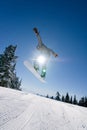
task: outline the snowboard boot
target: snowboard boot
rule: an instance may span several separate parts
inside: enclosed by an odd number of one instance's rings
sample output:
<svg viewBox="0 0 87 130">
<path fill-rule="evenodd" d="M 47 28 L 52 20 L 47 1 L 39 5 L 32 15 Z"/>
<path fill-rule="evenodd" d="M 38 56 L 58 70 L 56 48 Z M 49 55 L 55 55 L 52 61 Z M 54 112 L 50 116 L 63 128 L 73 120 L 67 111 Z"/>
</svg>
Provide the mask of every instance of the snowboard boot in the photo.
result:
<svg viewBox="0 0 87 130">
<path fill-rule="evenodd" d="M 34 69 L 37 71 L 39 71 L 39 65 L 38 64 L 34 64 Z"/>
<path fill-rule="evenodd" d="M 46 77 L 46 66 L 43 66 L 42 68 L 41 77 L 44 78 Z"/>
</svg>

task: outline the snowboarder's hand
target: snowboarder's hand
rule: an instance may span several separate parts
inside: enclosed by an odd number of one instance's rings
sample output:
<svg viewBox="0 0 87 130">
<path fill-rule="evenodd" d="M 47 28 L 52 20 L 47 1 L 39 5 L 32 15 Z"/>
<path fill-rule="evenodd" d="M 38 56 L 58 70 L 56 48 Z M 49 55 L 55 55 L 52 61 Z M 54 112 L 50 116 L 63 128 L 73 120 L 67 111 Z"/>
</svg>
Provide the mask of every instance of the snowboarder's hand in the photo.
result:
<svg viewBox="0 0 87 130">
<path fill-rule="evenodd" d="M 38 30 L 36 27 L 34 28 L 33 29 L 36 34 L 39 34 Z"/>
<path fill-rule="evenodd" d="M 58 57 L 58 54 L 55 54 L 55 57 Z"/>
</svg>

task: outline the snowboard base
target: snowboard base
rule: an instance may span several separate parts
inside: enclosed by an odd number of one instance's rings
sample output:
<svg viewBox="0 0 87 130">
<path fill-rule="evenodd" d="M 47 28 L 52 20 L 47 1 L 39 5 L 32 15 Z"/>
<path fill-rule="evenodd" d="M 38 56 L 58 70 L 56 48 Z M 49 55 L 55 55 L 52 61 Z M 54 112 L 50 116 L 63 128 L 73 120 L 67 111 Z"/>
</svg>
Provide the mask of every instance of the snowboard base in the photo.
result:
<svg viewBox="0 0 87 130">
<path fill-rule="evenodd" d="M 34 68 L 30 62 L 26 60 L 25 62 L 24 60 L 24 64 L 27 69 L 40 81 L 43 83 L 47 83 L 46 82 L 40 75 Z"/>
</svg>

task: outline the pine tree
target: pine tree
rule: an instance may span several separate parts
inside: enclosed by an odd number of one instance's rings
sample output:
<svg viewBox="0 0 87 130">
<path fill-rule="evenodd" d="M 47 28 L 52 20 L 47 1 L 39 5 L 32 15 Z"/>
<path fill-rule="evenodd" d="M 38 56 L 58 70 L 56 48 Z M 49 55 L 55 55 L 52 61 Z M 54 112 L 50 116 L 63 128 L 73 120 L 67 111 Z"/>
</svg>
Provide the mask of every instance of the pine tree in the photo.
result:
<svg viewBox="0 0 87 130">
<path fill-rule="evenodd" d="M 87 107 L 87 97 L 85 97 L 85 107 Z"/>
<path fill-rule="evenodd" d="M 49 95 L 47 94 L 46 98 L 49 98 Z"/>
<path fill-rule="evenodd" d="M 85 106 L 85 98 L 83 96 L 79 101 L 79 105 L 81 106 Z"/>
<path fill-rule="evenodd" d="M 50 99 L 54 99 L 53 95 L 52 97 L 51 95 Z"/>
<path fill-rule="evenodd" d="M 69 101 L 70 101 L 68 92 L 66 93 L 65 102 L 69 103 Z"/>
<path fill-rule="evenodd" d="M 59 92 L 57 92 L 56 95 L 55 99 L 59 101 L 60 101 L 60 96 L 61 96 Z"/>
<path fill-rule="evenodd" d="M 70 102 L 72 105 L 72 97 L 71 95 Z"/>
<path fill-rule="evenodd" d="M 65 98 L 62 94 L 62 99 L 61 99 L 63 103 L 65 100 Z"/>
<path fill-rule="evenodd" d="M 76 94 L 75 96 L 74 94 L 74 97 L 73 104 L 77 104 Z"/>
<path fill-rule="evenodd" d="M 16 75 L 15 69 L 16 65 L 16 59 L 19 57 L 15 56 L 15 53 L 17 46 L 10 45 L 7 47 L 6 48 L 3 54 L 0 55 L 0 86 L 12 88 L 21 90 L 20 89 L 21 81 L 19 81 L 19 79 Z"/>
</svg>

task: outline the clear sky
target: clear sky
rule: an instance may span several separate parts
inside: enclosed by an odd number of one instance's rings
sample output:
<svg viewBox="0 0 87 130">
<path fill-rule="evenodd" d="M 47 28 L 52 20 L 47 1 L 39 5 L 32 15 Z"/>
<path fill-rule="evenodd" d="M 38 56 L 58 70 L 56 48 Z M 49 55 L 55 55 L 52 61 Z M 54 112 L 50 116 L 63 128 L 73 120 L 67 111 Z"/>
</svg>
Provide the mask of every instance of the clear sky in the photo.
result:
<svg viewBox="0 0 87 130">
<path fill-rule="evenodd" d="M 2 0 L 4 1 L 0 1 L 0 53 L 4 52 L 5 47 L 11 44 L 16 45 L 18 46 L 16 51 L 16 55 L 20 57 L 18 58 L 17 63 L 16 70 L 18 77 L 22 78 L 22 89 L 25 91 L 31 91 L 35 93 L 37 93 L 53 95 L 58 91 L 62 94 L 64 94 L 68 91 L 71 95 L 75 94 L 79 97 L 83 96 L 87 96 L 87 1 L 85 0 L 43 0 L 45 1 L 37 0 Z M 57 60 L 53 59 L 49 64 L 47 70 L 47 75 L 46 79 L 47 83 L 43 84 L 39 81 L 27 70 L 23 64 L 24 60 L 27 60 L 32 58 L 34 54 L 36 45 L 37 45 L 37 39 L 33 31 L 33 27 L 37 27 L 39 30 L 43 41 L 47 46 L 51 48 L 56 52 L 57 52 L 59 56 Z"/>
</svg>

